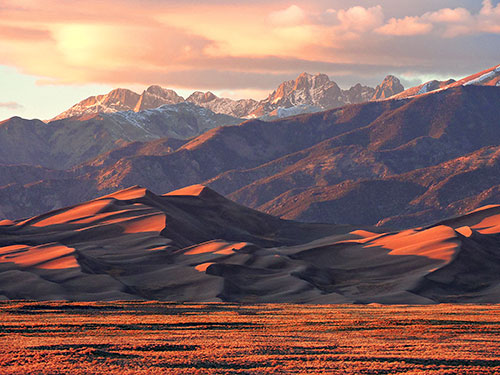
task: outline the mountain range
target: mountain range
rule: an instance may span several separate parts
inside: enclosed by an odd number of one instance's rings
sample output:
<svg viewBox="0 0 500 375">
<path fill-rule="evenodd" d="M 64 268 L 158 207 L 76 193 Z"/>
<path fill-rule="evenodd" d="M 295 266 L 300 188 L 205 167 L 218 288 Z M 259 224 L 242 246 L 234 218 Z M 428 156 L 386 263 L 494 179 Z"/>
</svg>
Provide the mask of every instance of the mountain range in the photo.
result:
<svg viewBox="0 0 500 375">
<path fill-rule="evenodd" d="M 500 183 L 497 160 L 500 137 L 500 91 L 498 87 L 499 68 L 495 67 L 466 78 L 451 87 L 443 87 L 402 98 L 380 89 L 374 91 L 378 99 L 326 111 L 267 121 L 252 119 L 241 123 L 233 117 L 226 117 L 228 126 L 215 128 L 193 138 L 178 139 L 185 123 L 179 123 L 174 134 L 160 131 L 151 136 L 152 129 L 167 129 L 170 121 L 158 127 L 156 117 L 143 115 L 148 111 L 163 112 L 164 107 L 137 112 L 102 113 L 87 119 L 63 119 L 46 124 L 14 118 L 0 125 L 1 138 L 0 159 L 4 163 L 0 186 L 0 216 L 12 219 L 30 216 L 91 199 L 137 183 L 159 193 L 202 182 L 241 204 L 284 218 L 315 222 L 344 223 L 402 228 L 424 225 L 500 201 L 498 194 Z M 130 129 L 141 133 L 141 138 L 123 137 L 127 132 L 109 130 L 130 123 Z M 182 102 L 165 107 L 191 106 L 198 111 L 206 109 Z M 278 103 L 283 98 L 277 89 L 269 99 Z M 109 116 L 117 119 L 111 128 L 106 126 Z M 388 78 L 382 88 L 395 84 L 395 79 Z M 299 102 L 294 93 L 288 100 L 296 106 Z M 304 78 L 306 87 L 318 87 L 313 82 Z M 205 127 L 198 126 L 198 130 L 217 126 L 218 120 Z M 131 122 L 125 119 L 135 116 L 141 120 Z M 329 83 L 318 74 L 316 81 Z M 40 128 L 47 132 L 39 135 Z"/>
<path fill-rule="evenodd" d="M 0 221 L 0 299 L 13 299 L 91 301 L 102 300 L 160 300 L 175 301 L 261 303 L 265 302 L 310 303 L 363 303 L 406 304 L 458 303 L 500 303 L 500 236 L 500 206 L 490 206 L 431 226 L 395 232 L 386 232 L 377 228 L 301 223 L 283 220 L 247 208 L 226 199 L 212 190 L 201 185 L 194 185 L 160 196 L 140 187 L 133 187 L 90 201 L 17 222 Z"/>
<path fill-rule="evenodd" d="M 376 89 L 358 84 L 347 90 L 343 90 L 325 74 L 312 75 L 307 73 L 302 73 L 294 80 L 286 81 L 280 84 L 266 99 L 259 101 L 252 99 L 233 100 L 228 98 L 220 98 L 209 91 L 205 92 L 196 91 L 185 99 L 180 96 L 172 90 L 155 85 L 149 87 L 140 95 L 128 89 L 116 89 L 105 95 L 93 96 L 78 103 L 66 111 L 57 116 L 52 120 L 58 120 L 68 118 L 84 120 L 96 114 L 129 111 L 138 112 L 144 110 L 157 108 L 163 105 L 173 105 L 181 103 L 191 103 L 208 109 L 216 113 L 239 118 L 254 118 L 261 117 L 268 118 L 285 117 L 292 114 L 311 112 L 340 107 L 346 104 L 357 103 L 384 98 L 394 95 L 404 90 L 398 78 L 388 75 Z"/>
<path fill-rule="evenodd" d="M 57 169 L 67 169 L 92 159 L 101 154 L 136 141 L 149 141 L 169 137 L 173 137 L 177 139 L 189 139 L 218 126 L 240 123 L 241 119 L 221 114 L 217 114 L 207 109 L 185 102 L 171 105 L 164 105 L 160 107 L 138 112 L 128 111 L 92 114 L 78 119 L 72 118 L 57 120 L 46 123 L 39 120 L 27 120 L 17 117 L 11 118 L 0 123 L 0 165 L 20 164 L 37 165 Z"/>
</svg>

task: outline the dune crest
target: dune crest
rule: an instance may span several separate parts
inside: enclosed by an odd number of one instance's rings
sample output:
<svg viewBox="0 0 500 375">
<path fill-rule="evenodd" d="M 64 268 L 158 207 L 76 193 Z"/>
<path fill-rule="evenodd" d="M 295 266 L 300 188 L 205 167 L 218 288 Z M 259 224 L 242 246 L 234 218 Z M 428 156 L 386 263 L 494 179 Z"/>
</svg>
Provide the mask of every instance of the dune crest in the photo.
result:
<svg viewBox="0 0 500 375">
<path fill-rule="evenodd" d="M 203 185 L 199 184 L 196 185 L 188 186 L 168 193 L 163 196 L 200 196 L 201 194 L 207 187 Z"/>
<path fill-rule="evenodd" d="M 140 198 L 145 196 L 147 191 L 147 189 L 137 185 L 116 192 L 108 195 L 102 198 L 114 198 L 120 200 L 128 200 Z"/>
</svg>

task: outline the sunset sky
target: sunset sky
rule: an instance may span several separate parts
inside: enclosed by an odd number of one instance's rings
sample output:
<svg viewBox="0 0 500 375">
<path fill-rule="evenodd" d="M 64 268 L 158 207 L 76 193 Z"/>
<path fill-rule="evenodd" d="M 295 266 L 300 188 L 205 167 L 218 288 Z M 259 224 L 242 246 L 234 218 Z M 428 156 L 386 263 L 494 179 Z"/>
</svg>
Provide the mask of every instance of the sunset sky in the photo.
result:
<svg viewBox="0 0 500 375">
<path fill-rule="evenodd" d="M 171 88 L 186 96 L 194 90 L 211 90 L 217 94 L 234 98 L 252 97 L 261 100 L 283 80 L 294 79 L 300 72 L 326 73 L 344 89 L 355 83 L 376 85 L 388 74 L 396 74 L 407 87 L 426 80 L 464 76 L 500 63 L 500 4 L 494 0 L 359 0 L 355 1 L 333 0 L 286 1 L 274 0 L 219 0 L 215 1 L 173 0 L 1 0 L 0 5 L 0 120 L 16 115 L 26 118 L 50 118 L 90 95 L 105 93 L 116 87 L 126 87 L 139 92 L 152 83 Z"/>
</svg>

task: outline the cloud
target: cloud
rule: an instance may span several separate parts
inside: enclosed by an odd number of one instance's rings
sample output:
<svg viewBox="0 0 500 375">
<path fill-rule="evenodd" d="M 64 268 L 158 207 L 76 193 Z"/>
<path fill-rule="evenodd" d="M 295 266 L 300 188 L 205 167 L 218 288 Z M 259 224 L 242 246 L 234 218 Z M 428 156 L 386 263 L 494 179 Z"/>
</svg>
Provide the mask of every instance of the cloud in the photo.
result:
<svg viewBox="0 0 500 375">
<path fill-rule="evenodd" d="M 29 41 L 46 40 L 52 38 L 51 34 L 48 30 L 35 28 L 31 28 L 21 27 L 6 25 L 0 25 L 0 39 L 7 39 L 23 41 Z"/>
<path fill-rule="evenodd" d="M 359 6 L 355 6 L 345 10 L 340 10 L 336 12 L 340 24 L 340 28 L 353 32 L 365 32 L 370 31 L 382 24 L 384 19 L 384 16 L 381 5 L 377 5 L 376 7 L 366 8 Z"/>
<path fill-rule="evenodd" d="M 471 21 L 472 15 L 467 9 L 463 8 L 457 8 L 453 9 L 449 8 L 444 8 L 434 12 L 426 13 L 422 18 L 426 19 L 432 22 L 441 23 L 448 23 L 452 24 L 461 23 L 466 23 Z"/>
<path fill-rule="evenodd" d="M 334 9 L 326 7 L 333 2 L 314 0 L 309 1 L 299 0 L 285 5 L 281 0 L 252 2 L 220 0 L 210 2 L 170 0 L 109 0 L 105 2 L 98 0 L 5 0 L 0 7 L 0 65 L 14 66 L 22 73 L 40 77 L 40 82 L 55 84 L 76 84 L 97 83 L 123 86 L 129 84 L 145 85 L 154 83 L 181 88 L 212 88 L 234 90 L 270 88 L 280 78 L 291 77 L 301 71 L 323 72 L 346 76 L 389 73 L 407 64 L 418 70 L 417 64 L 426 69 L 435 64 L 437 53 L 451 45 L 459 51 L 471 50 L 449 40 L 468 34 L 479 35 L 500 33 L 500 5 L 494 6 L 487 0 L 483 1 L 480 11 L 473 13 L 465 7 L 437 9 L 426 13 L 421 3 L 410 17 L 396 16 L 387 1 L 378 1 L 382 5 L 364 6 L 371 1 L 360 0 L 351 7 L 352 2 L 343 1 Z M 409 44 L 406 36 L 421 35 Z M 478 61 L 471 56 L 461 56 L 463 60 Z M 448 57 L 449 61 L 460 52 L 456 52 Z M 416 39 L 422 39 L 422 44 L 415 45 Z"/>
<path fill-rule="evenodd" d="M 295 5 L 291 5 L 291 6 L 283 10 L 276 11 L 269 14 L 269 20 L 272 24 L 276 25 L 291 26 L 301 24 L 305 21 L 306 17 L 306 13 L 299 7 Z"/>
<path fill-rule="evenodd" d="M 375 30 L 381 34 L 397 36 L 412 35 L 420 35 L 432 33 L 448 38 L 452 38 L 464 35 L 487 34 L 500 34 L 500 4 L 493 6 L 491 0 L 483 0 L 481 8 L 479 12 L 474 14 L 465 8 L 444 8 L 431 12 L 427 12 L 420 16 L 407 16 L 403 18 L 392 18 L 383 26 Z"/>
<path fill-rule="evenodd" d="M 24 107 L 20 104 L 19 103 L 10 101 L 11 102 L 0 102 L 0 108 L 4 109 L 15 110 L 22 110 Z"/>
<path fill-rule="evenodd" d="M 411 17 L 407 16 L 401 19 L 391 18 L 385 25 L 378 28 L 375 31 L 380 34 L 390 35 L 397 36 L 406 36 L 421 35 L 430 33 L 433 28 L 432 24 L 427 22 L 423 22 L 419 17 Z"/>
<path fill-rule="evenodd" d="M 500 3 L 493 7 L 491 0 L 483 0 L 483 6 L 478 17 L 479 30 L 483 32 L 492 33 L 500 33 Z"/>
</svg>

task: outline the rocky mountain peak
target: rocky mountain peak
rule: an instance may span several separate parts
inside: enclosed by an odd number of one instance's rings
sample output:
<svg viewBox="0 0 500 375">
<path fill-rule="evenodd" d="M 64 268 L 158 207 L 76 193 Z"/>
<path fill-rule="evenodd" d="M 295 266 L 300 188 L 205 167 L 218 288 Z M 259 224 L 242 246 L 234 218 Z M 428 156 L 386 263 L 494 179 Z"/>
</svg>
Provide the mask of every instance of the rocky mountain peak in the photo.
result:
<svg viewBox="0 0 500 375">
<path fill-rule="evenodd" d="M 329 78 L 326 74 L 321 74 L 312 75 L 304 72 L 298 76 L 295 82 L 293 89 L 296 90 L 303 90 L 319 88 L 325 85 L 327 85 L 331 82 Z"/>
<path fill-rule="evenodd" d="M 375 92 L 371 100 L 385 99 L 404 91 L 404 87 L 403 86 L 398 78 L 392 75 L 387 75 L 381 84 L 376 87 Z"/>
<path fill-rule="evenodd" d="M 168 104 L 176 104 L 181 102 L 185 100 L 174 91 L 174 90 L 162 88 L 161 86 L 156 85 L 152 85 L 145 90 L 143 94 L 145 93 L 157 96 L 166 99 L 172 100 L 175 103 L 165 103 Z"/>
<path fill-rule="evenodd" d="M 211 92 L 209 91 L 205 92 L 197 91 L 191 94 L 186 100 L 186 101 L 194 103 L 199 105 L 203 103 L 207 103 L 217 99 L 219 98 Z"/>
<path fill-rule="evenodd" d="M 296 78 L 295 83 L 293 89 L 296 90 L 304 89 L 309 88 L 312 80 L 313 76 L 305 72 L 301 74 Z"/>
<path fill-rule="evenodd" d="M 152 85 L 145 90 L 140 97 L 133 109 L 136 112 L 143 110 L 157 108 L 163 105 L 168 104 L 176 104 L 184 102 L 184 98 L 180 96 L 174 91 L 169 89 L 165 89 L 157 85 Z"/>
<path fill-rule="evenodd" d="M 313 88 L 321 86 L 326 85 L 332 82 L 326 74 L 324 74 L 320 73 L 313 76 Z"/>
<path fill-rule="evenodd" d="M 57 116 L 53 120 L 58 120 L 73 117 L 78 117 L 86 115 L 91 115 L 99 113 L 108 113 L 120 111 L 124 111 L 132 109 L 138 101 L 140 96 L 136 93 L 130 90 L 121 88 L 117 88 L 104 95 L 91 96 L 78 103 L 66 111 Z"/>
<path fill-rule="evenodd" d="M 113 90 L 105 95 L 100 95 L 93 97 L 87 99 L 97 104 L 110 105 L 116 105 L 119 107 L 128 106 L 135 102 L 138 98 L 138 94 L 128 89 L 119 88 Z"/>
</svg>

